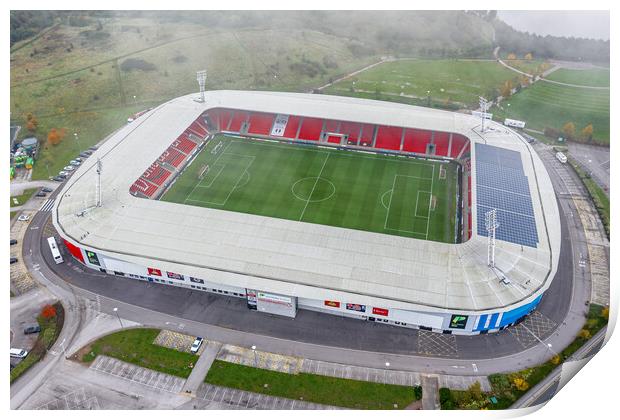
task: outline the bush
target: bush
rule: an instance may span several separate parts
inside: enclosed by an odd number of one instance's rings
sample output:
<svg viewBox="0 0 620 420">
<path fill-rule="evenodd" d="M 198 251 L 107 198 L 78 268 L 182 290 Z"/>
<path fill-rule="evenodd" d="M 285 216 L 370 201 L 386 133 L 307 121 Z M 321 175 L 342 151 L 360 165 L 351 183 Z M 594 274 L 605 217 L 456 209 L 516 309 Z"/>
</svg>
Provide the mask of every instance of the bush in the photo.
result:
<svg viewBox="0 0 620 420">
<path fill-rule="evenodd" d="M 127 72 L 135 70 L 148 71 L 152 71 L 156 70 L 156 66 L 153 64 L 142 59 L 132 58 L 128 58 L 122 62 L 120 66 L 121 70 Z"/>
<path fill-rule="evenodd" d="M 449 388 L 440 388 L 439 391 L 439 397 L 440 401 L 441 409 L 448 410 L 454 409 L 454 402 L 452 396 L 452 394 Z"/>
<path fill-rule="evenodd" d="M 56 316 L 56 308 L 53 306 L 48 304 L 44 306 L 41 312 L 41 316 L 45 319 L 50 319 Z"/>
</svg>

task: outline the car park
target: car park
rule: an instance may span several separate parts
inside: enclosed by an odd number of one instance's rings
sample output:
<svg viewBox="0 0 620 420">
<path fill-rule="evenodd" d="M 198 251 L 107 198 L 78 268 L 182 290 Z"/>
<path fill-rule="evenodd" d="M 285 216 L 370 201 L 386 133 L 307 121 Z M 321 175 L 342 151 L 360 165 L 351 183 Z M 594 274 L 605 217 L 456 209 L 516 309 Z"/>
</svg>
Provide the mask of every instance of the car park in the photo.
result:
<svg viewBox="0 0 620 420">
<path fill-rule="evenodd" d="M 18 259 L 15 257 L 10 257 L 10 264 L 13 264 L 18 262 Z"/>
<path fill-rule="evenodd" d="M 27 215 L 21 215 L 18 217 L 18 221 L 29 221 L 30 219 L 31 218 Z"/>
<path fill-rule="evenodd" d="M 41 329 L 39 325 L 38 324 L 34 324 L 34 325 L 27 326 L 23 331 L 25 335 L 37 333 L 41 332 Z"/>
<path fill-rule="evenodd" d="M 190 350 L 191 353 L 197 353 L 201 346 L 203 342 L 203 338 L 197 336 L 193 343 Z"/>
<path fill-rule="evenodd" d="M 10 245 L 14 245 L 18 243 L 19 242 L 15 239 L 10 239 Z"/>
<path fill-rule="evenodd" d="M 22 359 L 26 357 L 28 353 L 26 350 L 17 348 L 11 348 L 10 351 L 10 355 L 11 357 L 20 358 Z"/>
</svg>

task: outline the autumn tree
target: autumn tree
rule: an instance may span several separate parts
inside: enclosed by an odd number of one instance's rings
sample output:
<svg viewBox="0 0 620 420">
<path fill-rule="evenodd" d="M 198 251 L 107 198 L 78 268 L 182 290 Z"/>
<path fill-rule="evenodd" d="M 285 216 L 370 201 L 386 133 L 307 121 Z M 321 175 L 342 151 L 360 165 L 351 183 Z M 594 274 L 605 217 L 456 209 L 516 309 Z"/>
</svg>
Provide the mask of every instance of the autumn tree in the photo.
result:
<svg viewBox="0 0 620 420">
<path fill-rule="evenodd" d="M 562 132 L 564 133 L 566 137 L 570 138 L 574 137 L 575 133 L 575 124 L 572 122 L 566 122 L 562 128 Z"/>
<path fill-rule="evenodd" d="M 609 319 L 609 307 L 607 306 L 608 307 L 604 307 L 601 312 L 601 316 L 605 318 L 605 319 Z"/>
<path fill-rule="evenodd" d="M 551 362 L 553 365 L 557 365 L 561 362 L 561 358 L 560 355 L 556 354 L 551 358 Z"/>
<path fill-rule="evenodd" d="M 26 116 L 26 127 L 28 131 L 32 133 L 36 132 L 38 124 L 38 120 L 36 118 L 32 113 L 28 113 Z"/>
<path fill-rule="evenodd" d="M 592 139 L 593 131 L 593 125 L 591 124 L 589 124 L 581 130 L 581 134 L 582 138 L 586 139 L 589 141 L 593 140 Z"/>
<path fill-rule="evenodd" d="M 64 138 L 65 134 L 65 130 L 63 129 L 57 130 L 59 129 L 53 128 L 49 131 L 47 138 L 48 143 L 54 146 L 60 143 L 60 141 Z"/>
<path fill-rule="evenodd" d="M 591 338 L 591 334 L 589 330 L 585 329 L 583 329 L 578 333 L 578 337 L 582 338 L 587 340 L 587 339 Z"/>
<path fill-rule="evenodd" d="M 510 53 L 509 55 L 508 53 L 507 59 L 510 60 L 515 60 L 517 58 L 515 54 L 514 53 Z"/>
<path fill-rule="evenodd" d="M 50 319 L 56 316 L 56 311 L 55 307 L 49 304 L 48 304 L 43 307 L 41 312 L 41 316 L 46 319 Z"/>
<path fill-rule="evenodd" d="M 502 86 L 500 90 L 501 96 L 505 98 L 509 97 L 510 96 L 512 92 L 513 84 L 511 80 L 507 80 Z"/>
<path fill-rule="evenodd" d="M 524 57 L 525 60 L 531 61 L 533 58 L 532 54 L 531 53 L 527 53 Z"/>
<path fill-rule="evenodd" d="M 529 384 L 526 380 L 521 377 L 518 377 L 514 378 L 513 382 L 516 388 L 520 391 L 525 391 L 529 388 Z"/>
</svg>

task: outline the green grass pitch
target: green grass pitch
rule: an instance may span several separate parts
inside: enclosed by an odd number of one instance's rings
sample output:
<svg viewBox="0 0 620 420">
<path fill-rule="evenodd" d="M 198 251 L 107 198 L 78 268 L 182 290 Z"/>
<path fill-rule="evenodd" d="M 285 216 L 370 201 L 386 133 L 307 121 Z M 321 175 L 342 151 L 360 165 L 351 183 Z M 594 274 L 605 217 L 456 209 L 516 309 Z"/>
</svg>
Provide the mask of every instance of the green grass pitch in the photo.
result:
<svg viewBox="0 0 620 420">
<path fill-rule="evenodd" d="M 177 203 L 327 225 L 451 243 L 455 243 L 457 172 L 455 164 L 402 157 L 345 151 L 319 147 L 244 139 L 220 135 L 212 139 L 163 196 L 162 200 Z"/>
</svg>

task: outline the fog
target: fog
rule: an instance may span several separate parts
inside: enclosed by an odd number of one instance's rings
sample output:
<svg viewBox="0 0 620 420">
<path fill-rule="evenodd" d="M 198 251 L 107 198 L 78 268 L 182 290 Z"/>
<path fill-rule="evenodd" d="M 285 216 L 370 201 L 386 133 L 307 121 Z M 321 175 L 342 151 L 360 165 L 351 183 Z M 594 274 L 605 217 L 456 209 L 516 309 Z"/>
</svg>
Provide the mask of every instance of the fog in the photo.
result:
<svg viewBox="0 0 620 420">
<path fill-rule="evenodd" d="M 610 11 L 503 11 L 498 11 L 498 15 L 502 20 L 518 30 L 525 31 L 539 35 L 548 35 L 587 38 L 605 40 L 610 40 Z"/>
</svg>

